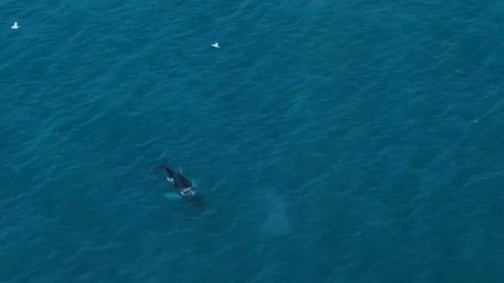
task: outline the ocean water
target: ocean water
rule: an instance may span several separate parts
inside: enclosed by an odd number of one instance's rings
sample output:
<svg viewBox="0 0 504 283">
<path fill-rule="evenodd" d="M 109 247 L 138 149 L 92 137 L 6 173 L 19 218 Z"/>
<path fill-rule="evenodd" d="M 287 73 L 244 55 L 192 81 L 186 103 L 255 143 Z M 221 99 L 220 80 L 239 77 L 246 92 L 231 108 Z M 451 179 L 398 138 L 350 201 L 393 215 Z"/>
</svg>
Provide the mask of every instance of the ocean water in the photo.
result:
<svg viewBox="0 0 504 283">
<path fill-rule="evenodd" d="M 225 282 L 330 283 L 504 282 L 504 79 L 504 2 L 495 0 L 358 1 L 164 0 L 16 1 L 6 0 L 0 2 L 0 157 L 0 282 L 126 283 L 131 282 L 221 283 Z M 196 207 L 163 197 L 173 190 L 161 174 L 150 169 L 168 160 L 196 182 L 206 199 L 204 207 Z M 9 29 L 15 20 L 21 28 Z M 219 41 L 220 50 L 209 47 Z"/>
</svg>

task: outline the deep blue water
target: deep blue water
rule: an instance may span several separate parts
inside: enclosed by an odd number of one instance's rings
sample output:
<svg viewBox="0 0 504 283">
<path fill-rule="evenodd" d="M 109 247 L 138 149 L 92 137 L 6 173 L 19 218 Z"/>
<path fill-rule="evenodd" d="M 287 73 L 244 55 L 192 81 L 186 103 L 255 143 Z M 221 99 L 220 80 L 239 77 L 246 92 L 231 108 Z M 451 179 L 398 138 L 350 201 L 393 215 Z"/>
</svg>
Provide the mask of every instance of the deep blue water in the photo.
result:
<svg viewBox="0 0 504 283">
<path fill-rule="evenodd" d="M 228 1 L 159 0 L 21 1 L 7 0 L 0 2 L 0 157 L 0 282 L 126 283 L 171 282 L 187 283 L 260 282 L 325 282 L 329 283 L 504 282 L 504 78 L 504 2 L 495 0 L 359 1 Z M 207 198 L 203 209 L 164 198 L 172 189 L 161 174 L 150 170 L 168 159 L 196 182 Z M 17 30 L 9 29 L 15 20 L 21 27 Z M 209 48 L 216 41 L 222 49 Z"/>
</svg>

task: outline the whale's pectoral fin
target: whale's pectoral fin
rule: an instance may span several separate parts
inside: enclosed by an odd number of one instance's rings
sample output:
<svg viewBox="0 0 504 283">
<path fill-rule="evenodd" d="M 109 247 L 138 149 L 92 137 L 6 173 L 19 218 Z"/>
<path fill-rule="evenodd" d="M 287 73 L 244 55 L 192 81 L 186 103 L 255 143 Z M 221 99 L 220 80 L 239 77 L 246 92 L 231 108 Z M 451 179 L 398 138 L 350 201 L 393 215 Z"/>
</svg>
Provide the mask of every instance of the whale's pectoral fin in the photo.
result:
<svg viewBox="0 0 504 283">
<path fill-rule="evenodd" d="M 166 193 L 165 192 L 164 197 L 170 200 L 177 200 L 181 199 L 181 196 L 177 194 L 173 193 Z"/>
</svg>

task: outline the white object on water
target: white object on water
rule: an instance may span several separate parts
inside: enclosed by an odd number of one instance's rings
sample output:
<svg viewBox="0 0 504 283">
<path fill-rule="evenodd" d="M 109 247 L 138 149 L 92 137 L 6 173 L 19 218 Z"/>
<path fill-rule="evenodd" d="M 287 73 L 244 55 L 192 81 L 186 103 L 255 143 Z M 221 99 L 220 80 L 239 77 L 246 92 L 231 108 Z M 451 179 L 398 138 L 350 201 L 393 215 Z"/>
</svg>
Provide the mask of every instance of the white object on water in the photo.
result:
<svg viewBox="0 0 504 283">
<path fill-rule="evenodd" d="M 213 48 L 220 48 L 219 44 L 217 42 L 211 45 Z"/>
<path fill-rule="evenodd" d="M 15 23 L 11 26 L 11 29 L 18 29 L 19 27 L 18 23 L 17 22 L 13 22 Z"/>
</svg>

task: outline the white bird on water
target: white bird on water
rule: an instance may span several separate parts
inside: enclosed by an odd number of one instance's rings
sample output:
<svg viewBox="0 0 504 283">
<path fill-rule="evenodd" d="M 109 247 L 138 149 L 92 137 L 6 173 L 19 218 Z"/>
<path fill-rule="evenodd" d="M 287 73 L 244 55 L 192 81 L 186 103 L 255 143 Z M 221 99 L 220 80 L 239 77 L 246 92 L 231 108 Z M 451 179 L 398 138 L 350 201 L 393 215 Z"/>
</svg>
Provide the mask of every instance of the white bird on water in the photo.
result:
<svg viewBox="0 0 504 283">
<path fill-rule="evenodd" d="M 19 26 L 17 22 L 13 22 L 15 23 L 11 26 L 11 29 L 15 29 L 14 30 L 19 28 Z"/>
<path fill-rule="evenodd" d="M 220 48 L 219 44 L 217 42 L 211 45 L 213 48 Z"/>
</svg>

